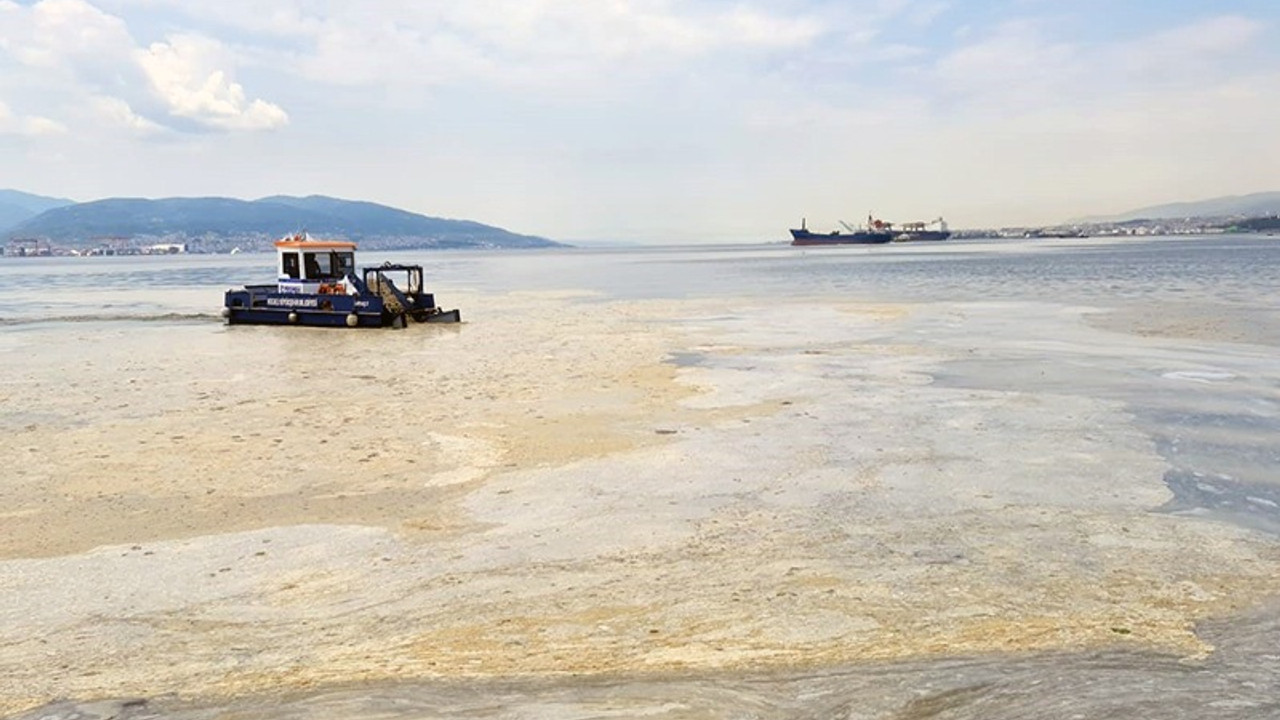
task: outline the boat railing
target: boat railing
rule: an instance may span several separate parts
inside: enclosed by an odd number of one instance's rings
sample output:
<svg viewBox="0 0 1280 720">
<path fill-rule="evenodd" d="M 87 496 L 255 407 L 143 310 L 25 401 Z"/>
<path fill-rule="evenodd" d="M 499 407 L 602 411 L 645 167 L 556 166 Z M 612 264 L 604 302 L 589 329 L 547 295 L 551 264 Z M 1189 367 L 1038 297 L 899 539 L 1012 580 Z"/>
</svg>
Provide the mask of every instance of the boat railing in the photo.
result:
<svg viewBox="0 0 1280 720">
<path fill-rule="evenodd" d="M 382 298 L 384 308 L 394 314 L 403 313 L 415 307 L 414 303 L 398 288 L 392 278 L 387 275 L 382 269 L 366 268 L 365 273 L 366 284 L 372 293 L 378 295 Z"/>
<path fill-rule="evenodd" d="M 358 277 L 353 273 L 347 273 L 344 279 L 344 282 L 357 291 L 357 294 L 364 295 L 370 294 L 369 289 L 365 282 Z"/>
</svg>

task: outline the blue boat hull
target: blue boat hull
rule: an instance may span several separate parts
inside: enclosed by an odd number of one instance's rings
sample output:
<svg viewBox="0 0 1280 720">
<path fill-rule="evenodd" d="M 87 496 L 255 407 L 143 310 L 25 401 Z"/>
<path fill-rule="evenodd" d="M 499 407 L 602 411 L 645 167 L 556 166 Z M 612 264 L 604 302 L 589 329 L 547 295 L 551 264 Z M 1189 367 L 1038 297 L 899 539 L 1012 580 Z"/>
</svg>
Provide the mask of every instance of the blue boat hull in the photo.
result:
<svg viewBox="0 0 1280 720">
<path fill-rule="evenodd" d="M 341 294 L 307 294 L 278 292 L 276 286 L 262 285 L 227 291 L 224 300 L 224 316 L 229 324 L 269 324 L 329 327 L 383 327 L 387 325 L 382 299 L 376 296 L 357 296 Z"/>
</svg>

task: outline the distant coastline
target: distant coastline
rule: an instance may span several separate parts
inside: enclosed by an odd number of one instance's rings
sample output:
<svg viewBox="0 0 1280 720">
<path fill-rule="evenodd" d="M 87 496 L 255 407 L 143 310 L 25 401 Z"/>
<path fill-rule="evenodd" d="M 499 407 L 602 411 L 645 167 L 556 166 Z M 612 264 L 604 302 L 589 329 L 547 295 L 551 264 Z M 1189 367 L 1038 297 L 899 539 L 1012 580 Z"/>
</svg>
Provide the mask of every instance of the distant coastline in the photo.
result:
<svg viewBox="0 0 1280 720">
<path fill-rule="evenodd" d="M 315 195 L 303 197 L 276 195 L 249 201 L 223 197 L 150 199 L 114 198 L 81 203 L 66 199 L 0 189 L 0 257 L 153 255 L 182 253 L 203 254 L 270 252 L 272 240 L 284 233 L 305 230 L 317 235 L 352 240 L 368 251 L 463 249 L 512 249 L 574 247 L 601 249 L 637 247 L 647 243 L 636 241 L 593 240 L 567 244 L 474 221 L 432 217 L 374 203 Z M 1280 191 L 1150 207 L 1111 216 L 1078 219 L 1055 225 L 953 229 L 953 238 L 1069 238 L 1250 233 L 1271 234 L 1280 231 Z M 778 229 L 764 229 L 767 244 L 784 241 L 785 223 Z"/>
<path fill-rule="evenodd" d="M 1078 223 L 1049 226 L 1014 227 L 958 230 L 953 234 L 957 238 L 1075 238 L 1131 236 L 1138 237 L 1190 235 L 1273 233 L 1280 230 L 1280 214 L 1253 217 L 1233 216 L 1217 217 L 1191 217 L 1180 219 L 1138 219 L 1109 222 Z"/>
<path fill-rule="evenodd" d="M 474 221 L 432 217 L 379 204 L 314 195 L 305 197 L 273 196 L 251 201 L 217 197 L 148 199 L 116 198 L 80 203 L 10 191 L 0 191 L 8 226 L 0 226 L 0 237 L 5 255 L 131 255 L 182 252 L 215 253 L 270 251 L 272 240 L 283 234 L 304 229 L 316 235 L 356 240 L 366 250 L 441 249 L 502 249 L 560 247 L 563 243 Z"/>
</svg>

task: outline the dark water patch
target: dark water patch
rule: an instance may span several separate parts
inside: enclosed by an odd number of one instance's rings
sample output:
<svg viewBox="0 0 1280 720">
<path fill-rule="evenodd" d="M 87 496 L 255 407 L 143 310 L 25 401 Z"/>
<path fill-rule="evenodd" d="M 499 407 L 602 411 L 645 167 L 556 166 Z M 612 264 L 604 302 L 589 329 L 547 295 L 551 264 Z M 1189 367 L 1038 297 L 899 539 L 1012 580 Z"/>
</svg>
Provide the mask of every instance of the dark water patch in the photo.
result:
<svg viewBox="0 0 1280 720">
<path fill-rule="evenodd" d="M 679 367 L 695 367 L 706 366 L 708 362 L 706 355 L 702 353 L 690 352 L 674 352 L 668 354 L 664 362 Z"/>
<path fill-rule="evenodd" d="M 1172 468 L 1164 474 L 1164 481 L 1175 497 L 1158 510 L 1172 514 L 1190 514 L 1231 523 L 1280 536 L 1280 485 L 1240 480 L 1230 476 L 1210 474 Z"/>
<path fill-rule="evenodd" d="M 1255 413 L 1220 413 L 1202 412 L 1186 409 L 1165 408 L 1145 412 L 1146 417 L 1158 425 L 1169 426 L 1192 427 L 1265 432 L 1272 433 L 1272 437 L 1280 438 L 1280 417 L 1260 415 Z"/>
<path fill-rule="evenodd" d="M 16 716 L 19 720 L 139 720 L 163 717 L 150 707 L 151 701 L 145 698 L 129 698 L 117 700 L 109 700 L 86 703 L 78 703 L 66 700 L 50 703 L 31 712 Z"/>
<path fill-rule="evenodd" d="M 1264 437 L 1239 435 L 1227 436 L 1231 440 L 1218 440 L 1189 433 L 1180 433 L 1174 436 L 1155 435 L 1157 452 L 1170 463 L 1186 472 L 1213 474 L 1264 483 L 1274 483 L 1280 486 L 1280 447 L 1268 442 Z"/>
<path fill-rule="evenodd" d="M 936 387 L 1059 394 L 1124 402 L 1134 426 L 1150 438 L 1155 450 L 1171 468 L 1163 478 L 1175 495 L 1182 491 L 1180 500 L 1159 509 L 1169 513 L 1233 523 L 1274 534 L 1280 527 L 1280 521 L 1263 501 L 1273 499 L 1280 482 L 1280 406 L 1268 398 L 1272 378 L 1243 378 L 1231 383 L 1190 383 L 1172 388 L 1164 377 L 1116 358 L 1100 355 L 1088 358 L 1050 358 L 1050 362 L 1035 362 L 1028 358 L 984 358 L 949 362 L 932 376 Z M 1193 492 L 1195 485 L 1184 480 L 1193 477 L 1218 478 L 1231 501 L 1210 502 L 1211 496 Z M 1260 499 L 1246 504 L 1245 496 Z"/>
<path fill-rule="evenodd" d="M 983 390 L 1010 392 L 1032 392 L 1059 395 L 1096 396 L 1102 379 L 1097 368 L 1083 361 L 1055 358 L 1049 363 L 1026 358 L 982 358 L 973 360 L 956 360 L 947 362 L 943 367 L 930 373 L 933 385 L 940 388 Z"/>
</svg>

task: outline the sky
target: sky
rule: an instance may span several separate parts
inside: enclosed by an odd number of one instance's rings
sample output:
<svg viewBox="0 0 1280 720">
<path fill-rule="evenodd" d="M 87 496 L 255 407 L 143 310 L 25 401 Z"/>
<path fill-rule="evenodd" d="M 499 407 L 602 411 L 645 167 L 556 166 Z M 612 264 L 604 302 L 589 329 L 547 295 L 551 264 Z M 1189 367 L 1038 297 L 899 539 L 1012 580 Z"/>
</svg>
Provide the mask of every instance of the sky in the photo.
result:
<svg viewBox="0 0 1280 720">
<path fill-rule="evenodd" d="M 780 240 L 803 219 L 821 231 L 873 215 L 900 223 L 944 216 L 954 228 L 1047 224 L 1167 202 L 1280 189 L 1280 4 L 1272 0 L 315 0 L 0 0 L 0 187 L 84 201 L 108 197 L 327 195 L 382 203 L 434 216 L 469 219 L 564 241 L 719 242 Z"/>
</svg>

